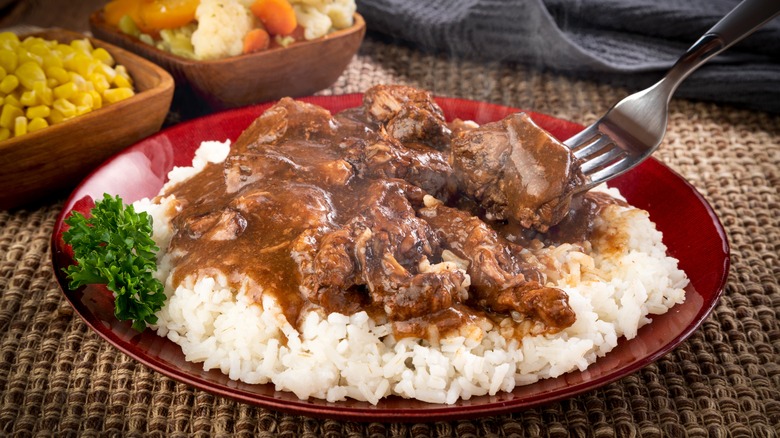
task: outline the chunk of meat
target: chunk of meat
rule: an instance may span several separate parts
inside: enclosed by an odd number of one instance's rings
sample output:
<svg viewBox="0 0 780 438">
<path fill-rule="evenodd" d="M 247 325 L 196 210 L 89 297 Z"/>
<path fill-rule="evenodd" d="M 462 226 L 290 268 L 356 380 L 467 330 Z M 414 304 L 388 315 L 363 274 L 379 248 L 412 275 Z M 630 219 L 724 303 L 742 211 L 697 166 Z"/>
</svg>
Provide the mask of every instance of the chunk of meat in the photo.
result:
<svg viewBox="0 0 780 438">
<path fill-rule="evenodd" d="M 379 85 L 368 89 L 364 95 L 364 105 L 369 116 L 383 126 L 387 134 L 403 143 L 420 142 L 440 150 L 445 150 L 449 144 L 451 132 L 445 120 L 443 112 L 429 92 L 405 86 L 393 85 Z"/>
<path fill-rule="evenodd" d="M 574 189 L 583 183 L 583 178 L 576 160 L 569 149 L 535 124 L 526 113 L 511 115 L 500 121 L 486 124 L 475 129 L 461 131 L 452 143 L 452 162 L 459 185 L 466 194 L 476 199 L 486 211 L 490 219 L 517 221 L 526 228 L 533 227 L 542 232 L 559 222 L 567 213 Z"/>
<path fill-rule="evenodd" d="M 344 167 L 346 163 L 338 150 L 334 148 L 338 126 L 332 119 L 330 112 L 321 107 L 287 98 L 283 98 L 259 117 L 243 132 L 232 146 L 231 151 L 225 162 L 224 172 L 228 193 L 234 193 L 261 180 L 304 180 L 307 174 L 319 174 L 322 169 L 328 173 L 325 177 L 325 183 L 343 184 L 351 177 L 352 169 Z"/>
<path fill-rule="evenodd" d="M 428 206 L 419 209 L 419 215 L 427 221 L 442 240 L 442 245 L 459 257 L 469 261 L 468 273 L 471 281 L 471 297 L 480 307 L 501 313 L 509 313 L 514 311 L 541 321 L 550 328 L 558 330 L 568 327 L 575 321 L 576 316 L 568 304 L 568 297 L 562 290 L 543 286 L 544 276 L 538 269 L 523 262 L 519 255 L 521 248 L 502 238 L 492 229 L 478 218 L 463 211 L 448 207 L 438 202 L 428 200 Z"/>
<path fill-rule="evenodd" d="M 447 155 L 424 145 L 418 144 L 404 145 L 391 138 L 385 138 L 366 145 L 359 153 L 355 154 L 350 162 L 357 168 L 360 175 L 366 178 L 377 179 L 400 179 L 417 186 L 438 198 L 447 199 L 456 193 L 457 187 Z"/>
<path fill-rule="evenodd" d="M 185 218 L 183 228 L 184 232 L 192 239 L 225 240 L 232 240 L 239 236 L 245 229 L 247 225 L 247 221 L 240 212 L 230 208 L 226 208 L 221 211 L 213 211 Z"/>
<path fill-rule="evenodd" d="M 241 134 L 231 148 L 231 155 L 238 155 L 263 149 L 268 145 L 280 144 L 286 140 L 305 141 L 315 137 L 325 138 L 331 136 L 335 128 L 331 123 L 331 113 L 322 107 L 285 97 L 267 110 L 250 124 Z"/>
<path fill-rule="evenodd" d="M 365 309 L 371 300 L 360 285 L 354 254 L 354 240 L 349 229 L 340 229 L 328 231 L 321 229 L 307 229 L 293 242 L 291 254 L 297 265 L 300 278 L 300 290 L 314 303 L 318 304 L 329 312 L 338 312 L 344 314 L 351 314 Z"/>
<path fill-rule="evenodd" d="M 445 309 L 467 298 L 468 276 L 454 264 L 445 262 L 434 267 L 428 261 L 440 252 L 438 240 L 426 222 L 417 217 L 402 188 L 392 183 L 378 181 L 370 185 L 364 210 L 339 229 L 317 236 L 309 234 L 296 246 L 302 287 L 311 301 L 323 305 L 334 295 L 357 286 L 365 286 L 372 301 L 383 308 L 390 320 L 405 320 Z"/>
</svg>

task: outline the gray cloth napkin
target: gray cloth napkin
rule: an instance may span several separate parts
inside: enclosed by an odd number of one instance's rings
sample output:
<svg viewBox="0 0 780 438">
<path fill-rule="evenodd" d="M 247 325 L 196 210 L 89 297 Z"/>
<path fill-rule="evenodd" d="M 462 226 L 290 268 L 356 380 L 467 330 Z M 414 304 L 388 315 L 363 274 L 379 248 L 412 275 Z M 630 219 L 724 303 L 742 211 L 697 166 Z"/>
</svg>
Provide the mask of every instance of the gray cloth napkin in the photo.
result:
<svg viewBox="0 0 780 438">
<path fill-rule="evenodd" d="M 412 44 L 421 49 L 457 57 L 521 63 L 632 88 L 640 89 L 657 81 L 685 50 L 737 4 L 736 0 L 526 0 L 358 0 L 358 10 L 366 20 L 369 31 Z M 780 114 L 780 19 L 775 19 L 752 35 L 704 65 L 684 82 L 675 96 L 730 104 Z"/>
</svg>

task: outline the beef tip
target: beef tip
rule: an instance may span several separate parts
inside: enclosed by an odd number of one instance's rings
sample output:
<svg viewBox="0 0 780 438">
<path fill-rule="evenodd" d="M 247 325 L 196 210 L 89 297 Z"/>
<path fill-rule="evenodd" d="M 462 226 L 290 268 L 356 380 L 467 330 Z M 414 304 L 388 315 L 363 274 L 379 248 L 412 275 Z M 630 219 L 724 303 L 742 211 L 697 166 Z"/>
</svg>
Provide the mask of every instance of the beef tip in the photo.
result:
<svg viewBox="0 0 780 438">
<path fill-rule="evenodd" d="M 221 211 L 214 211 L 190 217 L 186 217 L 183 222 L 183 231 L 192 239 L 196 239 L 201 238 L 211 240 L 230 240 L 234 239 L 244 231 L 248 223 L 241 213 L 233 209 L 226 208 Z"/>
<path fill-rule="evenodd" d="M 486 210 L 488 218 L 499 220 L 513 220 L 528 228 L 533 227 L 542 233 L 560 221 L 567 213 L 574 189 L 583 183 L 584 179 L 576 160 L 569 149 L 535 124 L 526 113 L 511 115 L 500 121 L 486 124 L 475 129 L 461 131 L 452 143 L 452 162 L 459 185 L 467 195 L 475 198 Z"/>
<path fill-rule="evenodd" d="M 237 155 L 262 149 L 265 145 L 282 143 L 286 139 L 291 139 L 296 141 L 305 140 L 315 136 L 325 137 L 333 133 L 335 127 L 331 123 L 332 116 L 330 112 L 322 107 L 285 97 L 267 110 L 250 124 L 241 134 L 231 148 L 231 155 Z"/>
<path fill-rule="evenodd" d="M 483 308 L 500 313 L 516 312 L 543 322 L 549 329 L 558 330 L 568 327 L 575 321 L 576 316 L 568 304 L 568 297 L 562 290 L 543 286 L 544 275 L 534 267 L 524 262 L 520 257 L 520 247 L 502 238 L 491 228 L 478 218 L 463 211 L 448 207 L 437 201 L 426 198 L 428 206 L 420 209 L 419 213 L 440 237 L 443 246 L 453 252 L 456 256 L 469 261 L 467 272 L 471 279 L 470 298 Z"/>
<path fill-rule="evenodd" d="M 449 144 L 451 132 L 445 120 L 443 112 L 429 92 L 405 86 L 391 85 L 379 85 L 368 89 L 364 95 L 364 107 L 371 118 L 383 126 L 388 135 L 404 143 L 417 142 L 422 143 L 440 150 L 445 150 Z"/>
<path fill-rule="evenodd" d="M 291 254 L 297 265 L 300 277 L 300 289 L 312 302 L 321 306 L 328 311 L 350 314 L 363 310 L 370 301 L 360 286 L 354 254 L 354 240 L 349 229 L 344 228 L 327 232 L 322 229 L 310 229 L 303 232 L 293 243 Z"/>
<path fill-rule="evenodd" d="M 382 307 L 390 320 L 406 320 L 446 308 L 465 299 L 467 295 L 468 278 L 465 272 L 452 263 L 444 262 L 433 266 L 430 262 L 440 250 L 438 240 L 426 222 L 416 217 L 414 210 L 405 196 L 404 188 L 389 181 L 377 181 L 369 186 L 364 210 L 338 229 L 318 236 L 308 235 L 299 240 L 294 257 L 298 262 L 302 288 L 312 302 L 322 305 L 333 300 L 335 295 L 364 286 L 372 302 Z"/>
<path fill-rule="evenodd" d="M 536 319 L 545 325 L 550 332 L 556 332 L 572 325 L 576 321 L 576 316 L 568 303 L 568 296 L 560 289 L 542 286 L 535 282 L 528 282 L 521 285 L 503 289 L 491 289 L 488 298 L 484 300 L 491 310 L 501 313 L 507 313 L 515 311 L 519 313 Z"/>
<path fill-rule="evenodd" d="M 246 191 L 229 202 L 229 208 L 238 212 L 249 221 L 256 232 L 268 232 L 266 244 L 268 248 L 288 244 L 306 229 L 316 228 L 326 229 L 335 227 L 333 220 L 334 209 L 329 194 L 321 188 L 308 184 L 279 182 L 266 187 Z"/>
<path fill-rule="evenodd" d="M 550 228 L 547 233 L 539 237 L 548 245 L 559 245 L 563 243 L 576 243 L 588 241 L 590 240 L 594 230 L 594 223 L 601 212 L 607 205 L 616 205 L 627 206 L 628 204 L 611 196 L 607 193 L 594 191 L 589 191 L 573 197 L 568 215 L 560 222 L 556 225 Z"/>
<path fill-rule="evenodd" d="M 404 145 L 391 138 L 385 138 L 366 145 L 362 150 L 348 159 L 362 177 L 373 179 L 401 179 L 417 186 L 440 199 L 447 199 L 456 193 L 457 187 L 447 155 L 441 152 L 420 144 Z"/>
<path fill-rule="evenodd" d="M 354 169 L 345 159 L 337 159 L 339 160 L 325 161 L 313 167 L 323 184 L 330 186 L 343 186 L 347 184 L 354 175 Z"/>
<path fill-rule="evenodd" d="M 351 176 L 352 170 L 340 155 L 339 150 L 332 145 L 337 137 L 335 133 L 339 126 L 331 116 L 330 112 L 320 107 L 288 98 L 284 98 L 265 112 L 246 129 L 232 146 L 231 151 L 224 164 L 224 175 L 228 193 L 234 193 L 261 180 L 301 180 L 308 174 L 321 174 L 324 169 L 328 174 L 324 182 L 343 185 Z"/>
<path fill-rule="evenodd" d="M 267 148 L 256 152 L 239 155 L 231 155 L 226 158 L 224 166 L 224 174 L 227 192 L 234 193 L 261 180 L 290 178 L 302 169 L 302 166 L 298 165 L 287 156 L 279 151 L 271 148 Z"/>
</svg>

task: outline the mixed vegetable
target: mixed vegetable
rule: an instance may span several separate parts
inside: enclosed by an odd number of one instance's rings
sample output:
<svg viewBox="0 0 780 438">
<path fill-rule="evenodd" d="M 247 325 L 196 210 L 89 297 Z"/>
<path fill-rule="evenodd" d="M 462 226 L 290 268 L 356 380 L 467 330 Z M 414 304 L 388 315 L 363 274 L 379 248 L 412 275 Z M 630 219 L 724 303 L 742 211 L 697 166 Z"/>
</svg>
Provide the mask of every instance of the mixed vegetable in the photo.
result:
<svg viewBox="0 0 780 438">
<path fill-rule="evenodd" d="M 265 50 L 271 47 L 288 45 L 296 41 L 314 39 L 336 30 L 351 26 L 356 7 L 354 0 L 113 0 L 104 7 L 105 22 L 146 43 L 179 56 L 201 60 L 221 58 Z"/>
<path fill-rule="evenodd" d="M 0 36 L 0 141 L 36 131 L 130 97 L 134 95 L 132 80 L 125 67 L 117 64 L 111 54 L 103 48 L 94 48 L 88 39 L 75 40 L 67 44 L 36 37 L 28 37 L 23 40 L 11 32 L 2 32 Z"/>
</svg>

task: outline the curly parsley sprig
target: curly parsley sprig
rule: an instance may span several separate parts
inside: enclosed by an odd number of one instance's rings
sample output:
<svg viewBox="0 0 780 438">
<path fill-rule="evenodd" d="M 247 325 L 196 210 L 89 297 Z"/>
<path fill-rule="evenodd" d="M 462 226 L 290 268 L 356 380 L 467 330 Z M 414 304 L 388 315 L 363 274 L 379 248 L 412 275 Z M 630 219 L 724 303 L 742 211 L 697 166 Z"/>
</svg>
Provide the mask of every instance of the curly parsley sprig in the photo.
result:
<svg viewBox="0 0 780 438">
<path fill-rule="evenodd" d="M 70 280 L 69 287 L 73 289 L 89 284 L 105 284 L 115 295 L 115 316 L 120 320 L 132 320 L 134 330 L 143 331 L 147 324 L 157 323 L 156 312 L 161 309 L 166 298 L 163 292 L 163 284 L 152 275 L 156 270 L 156 251 L 160 250 L 152 239 L 152 217 L 145 212 L 137 213 L 132 205 L 125 205 L 119 196 L 113 197 L 104 193 L 104 198 L 97 201 L 88 218 L 76 211 L 64 221 L 70 228 L 62 234 L 64 241 L 72 246 L 76 263 L 64 269 Z"/>
</svg>

